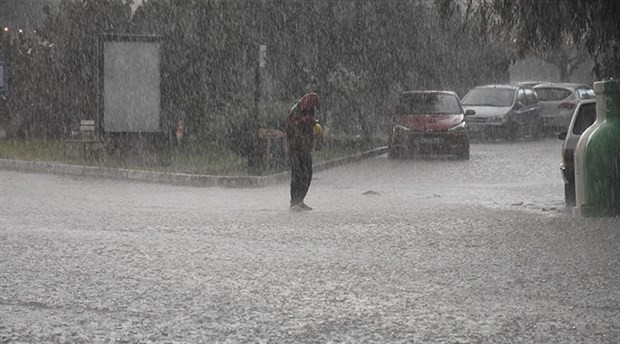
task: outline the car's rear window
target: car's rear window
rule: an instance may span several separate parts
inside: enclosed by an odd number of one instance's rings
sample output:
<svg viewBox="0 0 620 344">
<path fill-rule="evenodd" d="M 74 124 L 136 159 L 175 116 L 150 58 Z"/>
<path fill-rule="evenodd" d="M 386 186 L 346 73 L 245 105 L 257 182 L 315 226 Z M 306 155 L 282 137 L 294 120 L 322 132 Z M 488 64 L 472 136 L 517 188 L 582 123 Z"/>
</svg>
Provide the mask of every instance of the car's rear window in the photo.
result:
<svg viewBox="0 0 620 344">
<path fill-rule="evenodd" d="M 595 103 L 591 103 L 587 104 L 584 104 L 580 107 L 575 119 L 575 123 L 573 125 L 573 134 L 577 135 L 581 135 L 584 131 L 594 123 L 596 119 L 596 108 Z"/>
<path fill-rule="evenodd" d="M 571 90 L 563 88 L 551 87 L 539 87 L 535 89 L 538 96 L 538 101 L 558 101 L 563 100 L 567 98 L 572 94 Z"/>
<path fill-rule="evenodd" d="M 473 89 L 463 98 L 462 103 L 463 105 L 472 106 L 483 106 L 506 107 L 512 106 L 516 90 L 508 88 L 476 88 L 478 89 Z"/>
<path fill-rule="evenodd" d="M 457 114 L 462 112 L 462 109 L 456 96 L 449 94 L 427 93 L 406 93 L 401 96 L 398 106 L 397 112 L 402 115 L 444 114 Z"/>
</svg>

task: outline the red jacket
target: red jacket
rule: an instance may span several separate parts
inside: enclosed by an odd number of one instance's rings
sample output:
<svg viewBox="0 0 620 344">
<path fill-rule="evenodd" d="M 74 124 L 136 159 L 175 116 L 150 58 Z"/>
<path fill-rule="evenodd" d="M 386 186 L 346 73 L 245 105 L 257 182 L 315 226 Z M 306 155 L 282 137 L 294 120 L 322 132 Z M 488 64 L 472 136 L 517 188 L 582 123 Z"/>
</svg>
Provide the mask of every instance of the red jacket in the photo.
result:
<svg viewBox="0 0 620 344">
<path fill-rule="evenodd" d="M 315 116 L 309 115 L 302 116 L 299 112 L 293 109 L 287 118 L 286 127 L 286 131 L 287 145 L 289 154 L 294 152 L 299 153 L 310 153 L 314 146 L 315 135 L 314 134 L 314 126 L 317 122 Z"/>
<path fill-rule="evenodd" d="M 286 125 L 286 132 L 288 151 L 289 153 L 310 153 L 315 145 L 314 125 L 318 122 L 313 113 L 320 108 L 320 101 L 319 97 L 316 93 L 312 92 L 303 96 L 291 110 L 288 117 Z"/>
</svg>

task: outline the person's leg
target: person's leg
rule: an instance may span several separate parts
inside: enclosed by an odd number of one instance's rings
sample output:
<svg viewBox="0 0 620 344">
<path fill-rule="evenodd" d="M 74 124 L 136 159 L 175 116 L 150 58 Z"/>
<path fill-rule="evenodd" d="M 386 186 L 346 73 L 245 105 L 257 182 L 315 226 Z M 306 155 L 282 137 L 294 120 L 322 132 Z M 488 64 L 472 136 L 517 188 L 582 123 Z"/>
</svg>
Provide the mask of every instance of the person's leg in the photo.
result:
<svg viewBox="0 0 620 344">
<path fill-rule="evenodd" d="M 312 158 L 311 153 L 301 155 L 301 167 L 300 190 L 300 196 L 302 207 L 306 210 L 313 210 L 309 206 L 305 205 L 303 201 L 308 192 L 312 179 L 313 170 L 312 169 Z"/>
<path fill-rule="evenodd" d="M 290 192 L 291 200 L 290 205 L 293 206 L 300 204 L 303 200 L 302 191 L 303 187 L 302 174 L 303 174 L 302 167 L 302 161 L 301 157 L 299 153 L 291 153 L 289 158 L 291 169 L 291 177 Z"/>
</svg>

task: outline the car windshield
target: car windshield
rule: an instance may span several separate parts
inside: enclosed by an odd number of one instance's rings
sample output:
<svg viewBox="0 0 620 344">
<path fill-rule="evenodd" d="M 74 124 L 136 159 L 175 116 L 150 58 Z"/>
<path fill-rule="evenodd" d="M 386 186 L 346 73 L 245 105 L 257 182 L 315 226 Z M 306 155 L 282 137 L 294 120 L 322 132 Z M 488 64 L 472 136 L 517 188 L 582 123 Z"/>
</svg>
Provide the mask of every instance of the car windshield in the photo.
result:
<svg viewBox="0 0 620 344">
<path fill-rule="evenodd" d="M 572 94 L 571 90 L 563 88 L 551 87 L 540 87 L 535 89 L 538 96 L 539 101 L 559 101 L 564 99 L 568 97 Z"/>
<path fill-rule="evenodd" d="M 479 88 L 473 89 L 463 98 L 462 104 L 470 106 L 483 106 L 506 107 L 511 106 L 513 102 L 515 91 L 514 89 L 504 88 Z"/>
<path fill-rule="evenodd" d="M 431 114 L 457 114 L 462 112 L 458 99 L 455 95 L 448 94 L 428 93 L 404 93 L 400 100 L 397 111 L 400 114 L 414 115 Z"/>
</svg>

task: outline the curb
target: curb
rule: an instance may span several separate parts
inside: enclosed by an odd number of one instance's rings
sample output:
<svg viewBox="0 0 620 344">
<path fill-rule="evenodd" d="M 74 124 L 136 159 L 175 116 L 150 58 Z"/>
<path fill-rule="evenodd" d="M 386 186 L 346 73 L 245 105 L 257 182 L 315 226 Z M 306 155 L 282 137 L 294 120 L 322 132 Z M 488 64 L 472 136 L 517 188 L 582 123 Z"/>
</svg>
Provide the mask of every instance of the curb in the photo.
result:
<svg viewBox="0 0 620 344">
<path fill-rule="evenodd" d="M 25 171 L 66 175 L 130 180 L 155 183 L 201 187 L 219 187 L 240 188 L 261 187 L 286 181 L 290 178 L 290 171 L 264 176 L 224 176 L 151 171 L 75 165 L 63 164 L 53 162 L 0 159 L 0 169 Z M 317 172 L 383 154 L 387 151 L 387 147 L 380 147 L 375 149 L 350 156 L 318 163 L 313 166 L 313 170 Z"/>
</svg>

